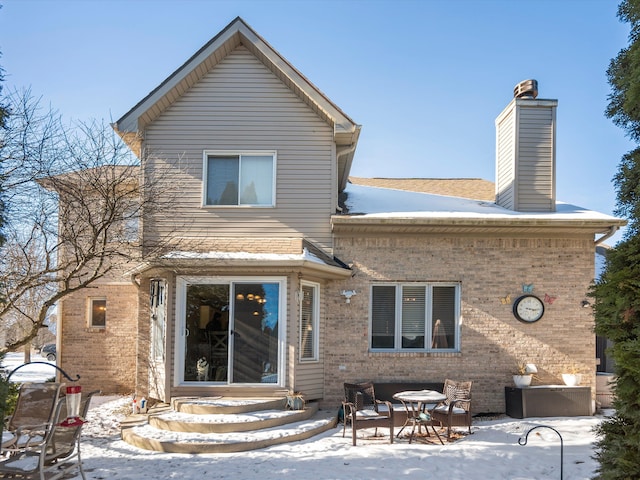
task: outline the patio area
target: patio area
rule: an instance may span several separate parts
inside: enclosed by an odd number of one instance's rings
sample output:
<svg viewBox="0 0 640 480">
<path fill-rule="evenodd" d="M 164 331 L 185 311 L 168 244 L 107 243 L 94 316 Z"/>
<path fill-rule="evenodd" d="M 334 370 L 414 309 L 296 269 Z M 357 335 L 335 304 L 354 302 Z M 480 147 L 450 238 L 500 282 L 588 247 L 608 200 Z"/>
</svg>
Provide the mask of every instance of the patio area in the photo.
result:
<svg viewBox="0 0 640 480">
<path fill-rule="evenodd" d="M 120 440 L 120 423 L 130 411 L 130 397 L 98 397 L 88 415 L 89 423 L 84 429 L 83 456 L 88 479 L 117 478 L 127 480 L 141 480 L 161 478 L 197 478 L 206 474 L 208 478 L 234 478 L 272 480 L 288 477 L 335 479 L 356 479 L 421 478 L 444 475 L 448 478 L 525 480 L 540 478 L 560 478 L 560 446 L 557 434 L 542 429 L 531 435 L 526 446 L 518 446 L 518 439 L 535 425 L 549 425 L 561 432 L 564 442 L 564 479 L 586 480 L 592 477 L 598 464 L 592 459 L 595 436 L 592 430 L 604 417 L 600 415 L 585 417 L 512 419 L 508 417 L 474 420 L 472 433 L 445 445 L 417 442 L 410 444 L 403 434 L 394 444 L 389 444 L 387 436 L 362 438 L 354 448 L 349 438 L 342 438 L 342 425 L 309 439 L 248 452 L 197 455 L 159 453 L 136 448 Z"/>
</svg>

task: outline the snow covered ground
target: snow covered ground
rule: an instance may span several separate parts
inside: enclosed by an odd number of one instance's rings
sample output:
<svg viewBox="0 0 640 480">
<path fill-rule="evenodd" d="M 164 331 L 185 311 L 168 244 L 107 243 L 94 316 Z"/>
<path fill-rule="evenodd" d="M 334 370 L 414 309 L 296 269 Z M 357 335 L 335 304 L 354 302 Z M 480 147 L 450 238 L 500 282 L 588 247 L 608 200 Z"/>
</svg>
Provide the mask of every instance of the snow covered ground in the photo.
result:
<svg viewBox="0 0 640 480">
<path fill-rule="evenodd" d="M 55 377 L 56 373 L 55 362 L 50 362 L 34 351 L 31 355 L 31 360 L 32 364 L 27 365 L 17 370 L 11 377 L 11 382 L 43 381 Z M 2 366 L 7 375 L 16 368 L 24 363 L 24 354 L 12 352 L 6 354 Z"/>
<path fill-rule="evenodd" d="M 589 417 L 512 419 L 508 417 L 486 421 L 474 421 L 473 433 L 451 444 L 439 445 L 416 443 L 410 444 L 403 438 L 390 445 L 387 438 L 359 440 L 357 446 L 352 446 L 349 431 L 343 439 L 341 426 L 305 441 L 283 444 L 255 451 L 223 454 L 171 454 L 141 450 L 120 440 L 120 423 L 129 412 L 131 398 L 122 396 L 104 396 L 95 398 L 85 426 L 82 450 L 87 479 L 155 480 L 180 478 L 185 479 L 205 478 L 212 479 L 272 480 L 286 478 L 337 480 L 369 480 L 442 478 L 451 479 L 498 479 L 523 480 L 560 478 L 560 439 L 556 433 L 546 428 L 538 428 L 529 435 L 527 445 L 522 446 L 517 443 L 532 427 L 539 425 L 551 426 L 561 433 L 564 443 L 563 478 L 567 480 L 587 480 L 593 476 L 598 464 L 592 459 L 595 436 L 592 429 L 602 420 L 602 416 Z M 45 377 L 51 376 L 51 368 L 44 365 L 24 367 Z"/>
<path fill-rule="evenodd" d="M 453 479 L 499 479 L 520 480 L 560 478 L 560 444 L 558 435 L 550 429 L 540 428 L 531 433 L 525 446 L 518 445 L 518 439 L 535 425 L 548 425 L 558 430 L 564 439 L 564 479 L 590 479 L 598 465 L 592 458 L 595 437 L 591 429 L 601 421 L 603 417 L 552 418 L 519 420 L 508 418 L 498 420 L 474 422 L 473 433 L 452 444 L 440 445 L 412 443 L 403 438 L 390 446 L 388 438 L 359 440 L 357 446 L 352 446 L 349 431 L 343 439 L 341 426 L 308 440 L 280 445 L 254 451 L 224 454 L 170 454 L 141 450 L 119 440 L 119 423 L 129 410 L 129 397 L 113 398 L 90 411 L 83 446 L 84 465 L 89 479 L 106 479 L 115 478 L 129 480 L 185 478 L 272 480 L 285 478 L 369 480 L 442 478 Z"/>
</svg>

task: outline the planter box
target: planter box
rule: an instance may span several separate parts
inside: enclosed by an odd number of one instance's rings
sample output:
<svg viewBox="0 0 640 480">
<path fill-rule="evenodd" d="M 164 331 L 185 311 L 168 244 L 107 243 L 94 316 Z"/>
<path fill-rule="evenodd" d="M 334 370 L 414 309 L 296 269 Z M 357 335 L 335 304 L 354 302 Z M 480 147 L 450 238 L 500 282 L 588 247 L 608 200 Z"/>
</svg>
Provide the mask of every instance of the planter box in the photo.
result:
<svg viewBox="0 0 640 480">
<path fill-rule="evenodd" d="M 512 387 L 505 387 L 506 415 L 515 418 L 565 416 L 588 416 L 593 414 L 591 392 L 590 387 L 555 385 L 544 385 L 524 388 Z"/>
</svg>

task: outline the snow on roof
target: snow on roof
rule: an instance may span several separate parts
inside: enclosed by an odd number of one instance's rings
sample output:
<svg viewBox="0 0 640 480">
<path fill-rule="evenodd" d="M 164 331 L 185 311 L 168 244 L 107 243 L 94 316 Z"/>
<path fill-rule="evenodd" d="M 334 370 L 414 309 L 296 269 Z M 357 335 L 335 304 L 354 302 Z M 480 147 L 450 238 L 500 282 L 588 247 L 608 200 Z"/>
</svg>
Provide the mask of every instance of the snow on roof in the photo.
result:
<svg viewBox="0 0 640 480">
<path fill-rule="evenodd" d="M 621 221 L 612 216 L 573 205 L 557 202 L 555 212 L 518 212 L 501 207 L 493 202 L 463 198 L 392 189 L 349 184 L 346 189 L 347 197 L 345 203 L 349 215 L 365 216 L 371 218 L 447 218 L 504 219 L 525 218 L 534 219 L 575 220 L 608 220 L 617 223 Z"/>
</svg>

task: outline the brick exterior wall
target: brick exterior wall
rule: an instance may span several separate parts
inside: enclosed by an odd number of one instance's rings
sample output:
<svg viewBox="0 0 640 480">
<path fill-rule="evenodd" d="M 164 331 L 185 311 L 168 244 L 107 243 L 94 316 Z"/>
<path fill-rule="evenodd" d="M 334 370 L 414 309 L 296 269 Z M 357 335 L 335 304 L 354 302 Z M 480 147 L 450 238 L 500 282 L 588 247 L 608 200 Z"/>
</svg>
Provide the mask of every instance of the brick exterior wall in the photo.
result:
<svg viewBox="0 0 640 480">
<path fill-rule="evenodd" d="M 258 254 L 262 253 L 277 254 L 289 254 L 293 253 L 297 254 L 302 253 L 303 247 L 303 238 L 270 238 L 262 237 L 248 236 L 243 238 L 233 237 L 212 237 L 193 239 L 186 237 L 179 237 L 180 244 L 178 249 L 182 251 L 197 252 L 207 252 L 211 251 L 226 252 L 249 252 Z"/>
<path fill-rule="evenodd" d="M 138 303 L 137 288 L 131 283 L 97 283 L 88 288 L 68 296 L 59 303 L 59 329 L 58 334 L 62 336 L 61 350 L 58 355 L 58 365 L 74 378 L 78 373 L 81 377 L 80 383 L 84 391 L 99 389 L 105 394 L 126 394 L 135 391 L 136 363 L 136 343 L 138 324 Z M 88 302 L 91 297 L 107 297 L 106 328 L 89 327 Z"/>
<path fill-rule="evenodd" d="M 595 390 L 595 341 L 591 309 L 581 306 L 594 275 L 594 245 L 591 235 L 581 239 L 473 238 L 453 238 L 418 236 L 363 236 L 351 238 L 344 236 L 335 239 L 335 255 L 353 266 L 355 275 L 351 279 L 329 284 L 324 293 L 327 304 L 325 335 L 325 405 L 338 405 L 343 395 L 341 383 L 357 381 L 442 381 L 446 378 L 473 381 L 473 412 L 504 412 L 504 386 L 513 386 L 512 372 L 518 361 L 535 363 L 539 371 L 537 384 L 562 384 L 561 374 L 575 363 L 582 369 L 583 384 Z M 456 281 L 461 283 L 461 351 L 457 353 L 371 353 L 368 348 L 370 287 L 376 281 L 399 282 L 424 281 Z M 514 317 L 511 304 L 502 304 L 500 298 L 510 295 L 512 301 L 522 294 L 522 284 L 532 284 L 535 294 L 543 298 L 545 293 L 558 298 L 551 304 L 545 302 L 545 316 L 534 324 L 524 324 Z M 343 289 L 358 291 L 348 305 L 340 294 Z"/>
<path fill-rule="evenodd" d="M 321 332 L 325 374 L 323 407 L 336 407 L 342 398 L 342 383 L 346 381 L 442 382 L 446 378 L 473 380 L 473 412 L 504 412 L 504 386 L 513 386 L 512 371 L 519 360 L 535 363 L 539 371 L 537 384 L 562 384 L 561 374 L 577 364 L 583 373 L 583 384 L 595 388 L 595 341 L 591 309 L 581 307 L 594 274 L 594 246 L 591 237 L 578 238 L 514 239 L 461 237 L 455 238 L 403 235 L 336 237 L 336 257 L 353 265 L 354 277 L 340 281 L 329 281 L 321 287 L 321 300 L 325 307 Z M 70 375 L 81 374 L 83 388 L 98 388 L 107 393 L 148 392 L 149 344 L 148 279 L 144 277 L 140 289 L 125 283 L 101 284 L 66 298 L 60 305 L 63 344 L 59 363 Z M 461 284 L 461 351 L 454 353 L 378 353 L 369 351 L 369 306 L 371 285 L 377 282 L 408 282 L 455 281 Z M 512 301 L 522 294 L 522 284 L 533 284 L 535 294 L 543 298 L 545 293 L 558 298 L 551 304 L 545 303 L 545 316 L 535 324 L 524 324 L 512 315 L 512 304 L 502 304 L 500 298 L 509 295 Z M 105 329 L 88 328 L 87 297 L 107 297 L 107 325 Z M 357 290 L 347 305 L 341 290 Z M 288 323 L 295 326 L 297 310 L 289 308 Z M 172 330 L 173 312 L 170 308 L 168 326 Z"/>
</svg>

